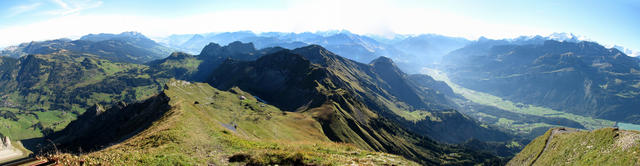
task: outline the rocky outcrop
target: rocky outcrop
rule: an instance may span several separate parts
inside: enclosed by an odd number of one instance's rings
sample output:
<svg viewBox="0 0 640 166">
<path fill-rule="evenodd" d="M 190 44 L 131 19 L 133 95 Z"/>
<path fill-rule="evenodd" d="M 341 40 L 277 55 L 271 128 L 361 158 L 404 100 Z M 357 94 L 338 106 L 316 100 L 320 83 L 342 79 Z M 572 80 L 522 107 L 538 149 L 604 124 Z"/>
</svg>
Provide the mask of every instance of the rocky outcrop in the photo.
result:
<svg viewBox="0 0 640 166">
<path fill-rule="evenodd" d="M 11 140 L 10 140 L 8 136 L 3 136 L 1 133 L 0 135 L 0 163 L 5 162 L 3 161 L 12 160 L 21 157 L 23 154 L 23 152 L 12 146 Z"/>
<path fill-rule="evenodd" d="M 0 135 L 0 150 L 6 149 L 10 147 L 12 147 L 11 144 L 11 142 L 8 136 L 4 136 Z"/>
</svg>

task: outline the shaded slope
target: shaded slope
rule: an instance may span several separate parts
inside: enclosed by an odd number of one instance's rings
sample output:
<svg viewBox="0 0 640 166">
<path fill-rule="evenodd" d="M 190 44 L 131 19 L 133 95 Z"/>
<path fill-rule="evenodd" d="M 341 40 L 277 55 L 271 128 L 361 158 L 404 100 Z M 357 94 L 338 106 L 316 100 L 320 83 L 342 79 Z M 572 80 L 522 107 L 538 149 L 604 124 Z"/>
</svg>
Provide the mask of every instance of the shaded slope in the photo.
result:
<svg viewBox="0 0 640 166">
<path fill-rule="evenodd" d="M 427 136 L 437 136 L 446 135 L 435 139 L 451 137 L 450 132 L 436 131 L 431 127 L 447 127 L 428 124 L 443 122 L 457 126 L 467 125 L 474 126 L 482 131 L 483 129 L 466 117 L 452 110 L 430 112 L 423 110 L 416 112 L 417 108 L 426 109 L 437 104 L 421 103 L 415 106 L 411 105 L 399 100 L 392 94 L 397 92 L 380 86 L 390 86 L 376 74 L 374 67 L 344 59 L 318 46 L 314 45 L 290 51 L 286 50 L 264 56 L 255 61 L 241 62 L 230 60 L 222 64 L 213 74 L 211 84 L 220 89 L 227 89 L 236 86 L 258 96 L 271 104 L 288 111 L 296 111 L 310 113 L 322 124 L 324 133 L 334 141 L 353 143 L 363 148 L 400 154 L 416 160 L 421 160 L 432 164 L 441 162 L 432 153 L 448 153 L 459 150 L 437 144 L 427 138 L 413 134 L 403 128 L 413 125 L 424 130 L 434 131 L 434 133 L 423 133 Z M 478 162 L 479 158 L 471 156 L 464 157 L 475 161 L 469 162 Z M 469 138 L 469 134 L 459 134 L 463 138 Z M 459 158 L 446 162 L 458 162 Z"/>
<path fill-rule="evenodd" d="M 368 64 L 362 64 L 341 57 L 326 50 L 319 46 L 309 46 L 292 51 L 300 54 L 315 63 L 323 65 L 329 71 L 331 76 L 336 77 L 334 82 L 341 83 L 334 87 L 344 89 L 353 94 L 368 107 L 393 120 L 416 133 L 434 138 L 439 141 L 458 143 L 474 138 L 484 140 L 501 141 L 507 138 L 505 134 L 493 129 L 482 128 L 476 122 L 452 109 L 451 102 L 439 91 L 430 90 L 435 87 L 447 89 L 440 84 L 427 84 L 426 82 L 418 83 L 410 79 L 408 75 L 398 69 L 393 61 L 385 57 L 381 57 Z M 449 132 L 453 130 L 464 131 L 463 133 Z"/>
</svg>

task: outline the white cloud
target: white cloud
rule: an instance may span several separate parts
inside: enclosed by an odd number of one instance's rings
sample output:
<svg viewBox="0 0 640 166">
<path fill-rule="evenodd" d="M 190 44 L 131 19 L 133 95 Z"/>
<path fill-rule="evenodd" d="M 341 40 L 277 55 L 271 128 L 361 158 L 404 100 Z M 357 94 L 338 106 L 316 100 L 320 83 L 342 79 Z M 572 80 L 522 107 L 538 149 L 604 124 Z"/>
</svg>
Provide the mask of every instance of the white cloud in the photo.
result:
<svg viewBox="0 0 640 166">
<path fill-rule="evenodd" d="M 31 11 L 41 6 L 41 3 L 36 3 L 28 4 L 16 6 L 9 9 L 9 14 L 5 17 L 11 17 L 19 15 L 23 13 Z"/>
<path fill-rule="evenodd" d="M 62 0 L 52 0 L 53 2 L 59 5 L 63 8 L 65 9 L 69 9 L 69 5 L 67 3 Z"/>
<path fill-rule="evenodd" d="M 43 13 L 50 15 L 65 15 L 74 14 L 79 12 L 85 10 L 98 7 L 102 5 L 103 3 L 102 1 L 84 0 L 53 0 L 51 1 L 60 6 L 60 8 L 58 9 L 46 11 Z"/>
</svg>

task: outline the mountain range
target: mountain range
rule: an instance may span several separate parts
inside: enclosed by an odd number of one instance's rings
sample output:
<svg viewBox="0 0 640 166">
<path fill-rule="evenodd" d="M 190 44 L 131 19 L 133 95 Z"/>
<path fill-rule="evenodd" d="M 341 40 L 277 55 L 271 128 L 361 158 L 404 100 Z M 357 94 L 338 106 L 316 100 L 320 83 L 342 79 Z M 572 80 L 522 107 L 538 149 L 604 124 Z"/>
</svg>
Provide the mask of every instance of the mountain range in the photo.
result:
<svg viewBox="0 0 640 166">
<path fill-rule="evenodd" d="M 146 143 L 133 140 L 155 140 L 170 133 L 156 132 L 165 130 L 187 132 L 192 129 L 156 127 L 170 124 L 165 118 L 176 118 L 182 121 L 198 121 L 191 116 L 184 117 L 175 112 L 191 112 L 195 110 L 181 107 L 185 97 L 196 92 L 167 92 L 176 84 L 192 84 L 170 80 L 175 78 L 193 81 L 206 82 L 218 89 L 240 93 L 264 104 L 241 104 L 236 107 L 257 110 L 267 107 L 276 109 L 271 111 L 247 114 L 245 118 L 273 118 L 274 114 L 305 116 L 312 125 L 307 127 L 319 129 L 315 133 L 321 142 L 338 142 L 350 144 L 351 148 L 396 154 L 423 164 L 465 164 L 502 161 L 491 149 L 470 149 L 460 146 L 440 143 L 460 143 L 473 138 L 485 141 L 506 141 L 513 137 L 490 127 L 484 127 L 448 106 L 448 99 L 436 89 L 442 88 L 415 83 L 388 58 L 378 58 L 367 64 L 356 62 L 335 54 L 316 44 L 292 50 L 276 47 L 257 50 L 252 43 L 233 42 L 224 47 L 214 43 L 207 44 L 197 56 L 176 52 L 165 58 L 140 64 L 133 60 L 127 63 L 111 61 L 107 57 L 62 47 L 50 53 L 31 54 L 18 58 L 2 57 L 3 95 L 6 99 L 2 109 L 3 123 L 11 124 L 10 128 L 2 129 L 13 138 L 24 140 L 30 149 L 47 149 L 49 145 L 42 139 L 55 140 L 58 148 L 71 152 L 89 152 L 93 154 L 118 153 L 108 150 L 127 145 L 127 141 L 141 146 Z M 242 122 L 220 120 L 207 124 L 221 127 L 240 126 L 244 123 L 258 125 L 254 120 Z M 176 143 L 178 148 L 188 148 L 183 142 L 203 140 L 184 140 L 180 137 L 158 142 L 152 147 Z M 211 103 L 233 101 L 231 97 L 218 100 L 203 97 L 187 104 Z M 100 34 L 87 36 L 77 41 L 90 42 L 119 35 Z M 200 163 L 217 163 L 187 156 L 186 160 L 171 158 L 171 162 Z M 259 162 L 272 153 L 248 155 L 255 156 L 242 162 Z M 93 156 L 86 160 L 98 162 L 113 158 L 101 156 Z M 206 88 L 213 89 L 207 95 L 223 92 L 199 83 L 197 89 Z M 265 132 L 265 127 L 241 133 Z M 233 115 L 235 107 L 220 105 L 231 110 L 225 114 Z M 315 140 L 310 138 L 298 138 L 299 142 Z M 275 137 L 276 141 L 288 140 L 288 137 Z M 270 140 L 258 135 L 259 142 Z M 148 137 L 139 137 L 145 133 L 156 135 Z M 304 131 L 296 128 L 291 135 Z M 131 42 L 138 39 L 116 39 Z M 319 151 L 306 149 L 303 158 L 309 150 L 314 153 Z M 283 121 L 298 121 L 284 117 Z M 208 108 L 201 108 L 205 111 L 214 111 Z M 287 163 L 283 161 L 272 161 L 276 163 Z M 142 147 L 136 150 L 150 150 Z M 287 160 L 288 153 L 281 160 Z M 424 75 L 415 77 L 431 78 Z M 231 144 L 232 148 L 241 145 Z M 448 132 L 453 130 L 466 132 Z M 113 124 L 122 125 L 114 128 Z"/>
<path fill-rule="evenodd" d="M 16 46 L 11 46 L 4 49 L 0 52 L 0 56 L 5 56 L 17 58 L 24 56 L 35 54 L 49 54 L 65 50 L 77 53 L 82 53 L 95 55 L 101 58 L 115 62 L 144 63 L 153 60 L 163 58 L 173 51 L 172 49 L 163 46 L 137 32 L 124 32 L 120 34 L 92 34 L 84 36 L 77 40 L 62 39 L 24 43 Z"/>
<path fill-rule="evenodd" d="M 382 39 L 372 36 L 360 35 L 352 33 L 348 31 L 329 31 L 296 33 L 268 32 L 258 34 L 247 31 L 234 32 L 195 34 L 173 35 L 160 39 L 161 42 L 170 47 L 193 54 L 198 52 L 202 46 L 212 42 L 222 44 L 227 44 L 234 41 L 249 42 L 253 43 L 257 48 L 278 47 L 293 49 L 313 44 L 320 45 L 337 54 L 358 62 L 367 63 L 376 58 L 382 56 L 388 57 L 401 64 L 401 68 L 405 71 L 411 73 L 418 73 L 422 65 L 436 63 L 443 56 L 450 51 L 462 47 L 470 41 L 462 38 L 457 38 L 431 34 L 412 36 L 402 36 L 397 38 L 381 40 Z"/>
<path fill-rule="evenodd" d="M 333 31 L 310 33 L 242 32 L 232 32 L 169 36 L 158 43 L 135 31 L 118 34 L 90 34 L 75 40 L 63 39 L 25 43 L 7 48 L 0 53 L 0 117 L 0 133 L 20 141 L 44 160 L 71 165 L 89 164 L 142 165 L 164 163 L 175 165 L 234 164 L 259 165 L 321 165 L 328 164 L 421 165 L 501 165 L 516 155 L 508 164 L 550 164 L 566 161 L 588 164 L 601 164 L 610 160 L 606 157 L 593 161 L 586 159 L 598 154 L 597 150 L 608 146 L 627 147 L 614 153 L 633 153 L 637 133 L 615 129 L 602 129 L 589 132 L 581 130 L 639 123 L 636 114 L 640 61 L 614 48 L 607 48 L 571 34 L 559 34 L 498 40 L 482 38 L 476 41 L 437 35 L 399 36 L 390 39 L 354 34 L 347 31 Z M 584 146 L 566 146 L 575 136 L 585 140 Z M 576 151 L 575 160 L 563 160 L 553 156 L 566 155 L 568 151 Z M 633 157 L 624 157 L 620 164 L 636 162 Z M 517 155 L 524 145 L 540 134 Z M 190 53 L 171 52 L 179 49 Z"/>
</svg>

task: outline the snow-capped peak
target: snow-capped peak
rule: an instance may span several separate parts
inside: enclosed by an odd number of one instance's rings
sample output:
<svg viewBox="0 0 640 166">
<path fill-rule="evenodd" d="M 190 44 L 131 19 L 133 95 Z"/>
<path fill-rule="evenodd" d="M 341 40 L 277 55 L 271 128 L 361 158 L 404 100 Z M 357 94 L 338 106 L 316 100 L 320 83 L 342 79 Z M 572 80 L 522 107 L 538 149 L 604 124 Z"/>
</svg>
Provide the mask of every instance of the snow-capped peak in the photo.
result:
<svg viewBox="0 0 640 166">
<path fill-rule="evenodd" d="M 553 33 L 546 37 L 547 39 L 552 40 L 570 42 L 576 42 L 585 41 L 589 41 L 589 39 L 584 36 L 578 35 L 576 35 L 572 33 L 559 33 L 555 32 L 557 33 Z"/>
<path fill-rule="evenodd" d="M 626 48 L 621 46 L 615 45 L 611 47 L 607 47 L 610 48 L 615 48 L 631 57 L 636 57 L 640 56 L 640 51 L 638 51 Z"/>
</svg>

